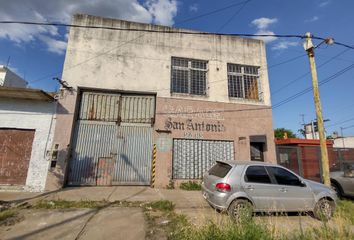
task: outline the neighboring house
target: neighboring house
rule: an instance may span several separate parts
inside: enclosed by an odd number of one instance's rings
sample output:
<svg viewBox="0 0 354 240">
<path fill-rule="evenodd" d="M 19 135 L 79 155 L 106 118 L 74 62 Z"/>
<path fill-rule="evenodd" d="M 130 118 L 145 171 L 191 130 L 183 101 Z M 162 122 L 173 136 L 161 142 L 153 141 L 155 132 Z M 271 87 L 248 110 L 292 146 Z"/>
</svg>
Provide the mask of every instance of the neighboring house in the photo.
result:
<svg viewBox="0 0 354 240">
<path fill-rule="evenodd" d="M 307 139 L 290 138 L 286 139 L 279 139 L 275 140 L 277 153 L 277 162 L 281 165 L 290 169 L 304 177 L 311 180 L 320 181 L 321 179 L 320 158 L 321 160 L 320 140 L 312 139 Z M 327 149 L 330 163 L 330 167 L 336 164 L 338 159 L 333 149 L 333 140 L 326 140 Z"/>
<path fill-rule="evenodd" d="M 55 104 L 53 96 L 40 90 L 22 88 L 4 87 L 0 87 L 0 189 L 23 189 L 29 191 L 43 191 L 45 187 L 45 183 L 48 171 L 49 163 L 49 159 L 48 154 L 51 150 L 52 139 L 54 131 L 55 119 L 54 120 Z"/>
<path fill-rule="evenodd" d="M 317 122 L 312 122 L 308 124 L 306 124 L 304 125 L 305 135 L 305 139 L 312 139 L 316 140 L 317 139 L 318 141 L 319 137 L 319 134 L 317 124 Z"/>
<path fill-rule="evenodd" d="M 333 139 L 334 143 L 334 147 L 339 148 L 354 148 L 354 136 L 350 136 L 346 137 L 338 137 Z"/>
<path fill-rule="evenodd" d="M 9 87 L 15 87 L 22 88 L 26 88 L 28 83 L 23 79 L 13 72 L 7 67 L 3 65 L 0 65 L 0 86 Z"/>
<path fill-rule="evenodd" d="M 119 30 L 96 28 L 71 28 L 69 37 L 62 79 L 71 88 L 63 88 L 59 101 L 54 143 L 58 148 L 58 163 L 48 174 L 47 189 L 55 189 L 66 185 L 149 185 L 154 180 L 157 187 L 165 187 L 171 183 L 197 179 L 218 160 L 257 160 L 271 162 L 276 162 L 265 43 L 260 40 L 210 34 L 161 26 L 83 15 L 75 15 L 72 24 L 79 25 L 126 29 Z"/>
<path fill-rule="evenodd" d="M 275 140 L 276 145 L 277 157 L 277 162 L 281 165 L 290 169 L 304 177 L 313 180 L 317 181 L 321 181 L 321 157 L 320 140 L 306 139 L 289 138 L 287 139 L 281 139 Z M 343 170 L 343 164 L 346 162 L 354 162 L 354 148 L 344 148 L 346 149 L 335 147 L 332 140 L 326 140 L 329 163 L 330 171 L 336 171 Z"/>
</svg>

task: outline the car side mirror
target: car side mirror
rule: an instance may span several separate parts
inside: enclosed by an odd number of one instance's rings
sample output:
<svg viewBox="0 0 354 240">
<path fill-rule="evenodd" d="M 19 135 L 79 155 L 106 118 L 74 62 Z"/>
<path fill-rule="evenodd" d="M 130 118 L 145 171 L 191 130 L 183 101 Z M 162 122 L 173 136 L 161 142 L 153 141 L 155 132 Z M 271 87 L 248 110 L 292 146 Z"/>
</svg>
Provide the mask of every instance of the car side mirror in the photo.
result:
<svg viewBox="0 0 354 240">
<path fill-rule="evenodd" d="M 300 186 L 302 187 L 306 187 L 307 186 L 304 180 L 301 179 L 300 182 Z"/>
</svg>

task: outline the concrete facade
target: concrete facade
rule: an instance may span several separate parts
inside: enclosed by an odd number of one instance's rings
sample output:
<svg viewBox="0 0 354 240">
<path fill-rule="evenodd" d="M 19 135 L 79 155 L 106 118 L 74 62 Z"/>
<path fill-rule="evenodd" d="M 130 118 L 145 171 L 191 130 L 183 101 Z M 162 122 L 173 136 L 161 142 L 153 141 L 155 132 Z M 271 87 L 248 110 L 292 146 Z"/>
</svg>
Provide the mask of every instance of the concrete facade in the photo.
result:
<svg viewBox="0 0 354 240">
<path fill-rule="evenodd" d="M 27 176 L 26 183 L 22 188 L 26 191 L 40 192 L 44 190 L 46 181 L 50 158 L 48 157 L 51 148 L 55 126 L 55 103 L 37 100 L 19 99 L 0 98 L 0 128 L 7 129 L 26 129 L 35 130 L 35 132 Z"/>
<path fill-rule="evenodd" d="M 54 189 L 64 186 L 67 162 L 70 161 L 70 146 L 78 103 L 77 93 L 79 88 L 101 89 L 115 91 L 151 92 L 157 95 L 156 102 L 156 117 L 154 127 L 154 137 L 156 144 L 161 137 L 170 141 L 176 138 L 186 138 L 220 140 L 233 140 L 236 159 L 250 159 L 250 135 L 264 135 L 267 139 L 266 148 L 264 153 L 265 161 L 276 162 L 272 123 L 271 103 L 266 59 L 265 46 L 262 41 L 231 36 L 226 36 L 195 34 L 186 34 L 181 32 L 198 33 L 193 31 L 153 25 L 136 23 L 85 15 L 74 15 L 73 24 L 130 29 L 130 31 L 101 29 L 79 28 L 71 28 L 69 38 L 62 79 L 73 87 L 73 91 L 63 90 L 62 95 L 59 100 L 57 122 L 54 144 L 59 144 L 58 166 L 48 174 L 47 189 Z M 208 62 L 207 77 L 207 93 L 202 96 L 171 93 L 171 57 L 204 60 Z M 241 99 L 229 98 L 228 93 L 227 63 L 255 66 L 259 67 L 260 101 L 255 101 Z M 172 151 L 160 151 L 158 146 L 157 160 L 157 186 L 165 187 L 168 183 L 171 176 L 172 156 Z M 182 129 L 168 129 L 166 125 L 168 121 L 183 122 L 190 119 L 204 123 L 204 129 L 189 131 Z M 207 124 L 211 126 L 222 125 L 222 131 L 207 131 Z M 165 33 L 169 31 L 176 33 Z"/>
<path fill-rule="evenodd" d="M 10 69 L 3 65 L 0 65 L 0 86 L 9 87 L 13 87 L 26 88 L 28 83 L 23 79 L 13 72 Z"/>
</svg>

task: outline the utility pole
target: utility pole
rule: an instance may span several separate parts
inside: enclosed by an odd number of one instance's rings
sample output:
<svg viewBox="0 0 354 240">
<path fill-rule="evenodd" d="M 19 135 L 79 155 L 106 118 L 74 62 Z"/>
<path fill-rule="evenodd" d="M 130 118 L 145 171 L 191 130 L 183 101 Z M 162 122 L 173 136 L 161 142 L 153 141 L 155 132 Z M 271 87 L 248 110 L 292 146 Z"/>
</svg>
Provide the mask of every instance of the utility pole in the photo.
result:
<svg viewBox="0 0 354 240">
<path fill-rule="evenodd" d="M 330 186 L 329 167 L 328 155 L 325 136 L 323 119 L 320 98 L 318 84 L 316 65 L 315 62 L 314 49 L 324 42 L 328 44 L 334 39 L 327 39 L 315 47 L 312 42 L 311 35 L 308 31 L 305 35 L 306 36 L 306 40 L 304 44 L 304 47 L 308 55 L 309 59 L 312 78 L 313 92 L 318 126 L 319 138 L 320 138 L 321 158 L 322 178 L 325 185 Z"/>
<path fill-rule="evenodd" d="M 343 130 L 345 128 L 341 127 L 340 126 L 342 140 L 343 147 L 345 150 L 345 143 L 344 139 Z"/>
</svg>

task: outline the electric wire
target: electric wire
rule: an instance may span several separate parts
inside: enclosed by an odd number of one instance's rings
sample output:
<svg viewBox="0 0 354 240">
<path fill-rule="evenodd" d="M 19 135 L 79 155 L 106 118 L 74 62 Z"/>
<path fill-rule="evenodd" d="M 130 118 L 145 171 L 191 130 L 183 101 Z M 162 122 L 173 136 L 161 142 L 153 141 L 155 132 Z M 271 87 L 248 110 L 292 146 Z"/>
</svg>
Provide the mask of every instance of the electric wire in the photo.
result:
<svg viewBox="0 0 354 240">
<path fill-rule="evenodd" d="M 251 37 L 267 37 L 290 38 L 297 38 L 304 39 L 308 37 L 304 35 L 288 34 L 259 34 L 237 33 L 215 33 L 211 32 L 189 31 L 179 30 L 177 31 L 172 28 L 169 30 L 163 30 L 143 29 L 123 28 L 104 26 L 83 25 L 73 24 L 58 23 L 48 22 L 41 22 L 19 21 L 0 21 L 0 24 L 16 24 L 33 25 L 48 26 L 67 27 L 71 27 L 91 29 L 96 29 L 117 30 L 122 31 L 141 32 L 160 33 L 175 34 L 198 35 L 209 35 L 228 36 Z M 354 50 L 354 46 L 353 46 L 336 41 L 333 41 L 333 44 L 345 47 Z M 314 35 L 309 36 L 313 39 L 326 41 L 328 38 L 318 37 Z M 180 23 L 186 21 L 186 20 L 179 22 Z M 244 2 L 239 3 L 243 4 Z M 221 9 L 225 10 L 226 8 Z"/>
<path fill-rule="evenodd" d="M 291 81 L 286 84 L 273 92 L 272 91 L 272 95 L 274 95 L 286 88 L 293 84 L 294 83 L 310 74 L 310 71 L 307 72 Z M 350 50 L 351 49 L 345 49 L 345 50 L 334 56 L 330 58 L 330 59 L 323 63 L 318 66 L 317 65 L 317 70 L 318 69 L 324 66 L 334 60 L 339 56 Z"/>
<path fill-rule="evenodd" d="M 219 32 L 233 20 L 243 9 L 251 0 L 246 0 L 248 1 L 245 1 L 243 5 L 232 15 L 229 19 L 218 28 L 217 32 Z"/>
<path fill-rule="evenodd" d="M 351 118 L 337 122 L 333 124 L 327 125 L 326 128 L 327 128 L 339 125 L 345 123 L 349 122 L 354 120 L 354 118 Z"/>
<path fill-rule="evenodd" d="M 311 86 L 281 101 L 274 105 L 273 104 L 273 109 L 277 108 L 296 99 L 297 98 L 311 91 L 312 91 L 312 86 Z M 321 86 L 335 79 L 346 72 L 354 68 L 354 64 L 352 64 L 341 70 L 321 81 L 319 81 L 318 85 Z"/>
<path fill-rule="evenodd" d="M 248 2 L 250 0 L 239 2 L 238 2 L 218 9 L 205 13 L 192 17 L 179 21 L 178 20 L 178 24 L 188 22 L 193 21 L 200 18 L 215 14 L 228 9 L 244 4 Z"/>
</svg>

